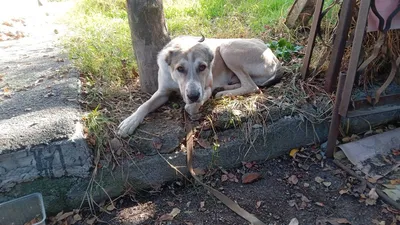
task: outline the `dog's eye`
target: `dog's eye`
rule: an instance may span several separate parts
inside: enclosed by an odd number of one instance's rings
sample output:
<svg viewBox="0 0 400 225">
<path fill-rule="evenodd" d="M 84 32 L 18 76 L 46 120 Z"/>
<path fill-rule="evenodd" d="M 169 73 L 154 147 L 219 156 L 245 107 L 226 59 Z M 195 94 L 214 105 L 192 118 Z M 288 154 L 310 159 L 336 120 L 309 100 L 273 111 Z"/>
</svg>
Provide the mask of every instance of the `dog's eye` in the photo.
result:
<svg viewBox="0 0 400 225">
<path fill-rule="evenodd" d="M 202 64 L 204 65 L 200 65 L 199 67 L 199 71 L 204 71 L 206 69 L 206 65 Z"/>
<path fill-rule="evenodd" d="M 182 66 L 178 66 L 180 67 L 177 67 L 178 72 L 184 73 L 182 72 L 184 72 L 184 68 Z"/>
</svg>

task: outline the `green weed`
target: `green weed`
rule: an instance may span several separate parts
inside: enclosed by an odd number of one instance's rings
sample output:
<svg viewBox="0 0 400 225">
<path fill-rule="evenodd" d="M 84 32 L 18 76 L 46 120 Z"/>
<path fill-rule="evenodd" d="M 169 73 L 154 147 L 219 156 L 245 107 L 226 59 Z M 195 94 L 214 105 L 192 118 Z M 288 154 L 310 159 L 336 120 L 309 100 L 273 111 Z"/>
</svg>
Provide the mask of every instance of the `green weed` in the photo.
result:
<svg viewBox="0 0 400 225">
<path fill-rule="evenodd" d="M 303 56 L 299 54 L 301 49 L 303 49 L 303 46 L 295 45 L 289 42 L 286 39 L 282 38 L 278 41 L 272 41 L 268 43 L 267 42 L 267 46 L 273 50 L 275 54 L 279 59 L 284 61 L 287 62 L 291 61 L 293 57 L 301 57 Z"/>
</svg>

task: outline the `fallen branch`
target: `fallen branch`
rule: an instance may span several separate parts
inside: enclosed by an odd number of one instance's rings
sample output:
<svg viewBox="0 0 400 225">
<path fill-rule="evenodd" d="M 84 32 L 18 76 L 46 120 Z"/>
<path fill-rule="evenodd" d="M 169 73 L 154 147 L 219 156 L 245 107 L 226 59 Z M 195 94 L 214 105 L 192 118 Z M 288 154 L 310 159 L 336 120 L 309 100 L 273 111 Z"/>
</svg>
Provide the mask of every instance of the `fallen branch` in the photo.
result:
<svg viewBox="0 0 400 225">
<path fill-rule="evenodd" d="M 380 198 L 381 197 L 383 200 L 383 201 L 399 210 L 400 210 L 400 204 L 395 201 L 385 194 L 384 192 L 377 188 L 372 184 L 365 179 L 356 174 L 354 171 L 347 167 L 337 160 L 333 160 L 334 163 L 343 170 L 347 172 L 350 175 L 358 179 L 359 181 L 364 183 L 365 182 L 369 188 L 376 188 L 376 192 Z"/>
</svg>

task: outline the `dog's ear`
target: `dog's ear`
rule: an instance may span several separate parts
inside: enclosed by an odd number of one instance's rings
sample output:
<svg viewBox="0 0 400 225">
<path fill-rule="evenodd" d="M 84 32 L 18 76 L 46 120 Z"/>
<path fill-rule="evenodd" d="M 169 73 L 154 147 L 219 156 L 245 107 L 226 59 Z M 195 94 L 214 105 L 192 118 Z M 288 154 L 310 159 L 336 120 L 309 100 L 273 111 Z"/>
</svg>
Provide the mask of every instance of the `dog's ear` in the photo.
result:
<svg viewBox="0 0 400 225">
<path fill-rule="evenodd" d="M 205 50 L 207 58 L 208 65 L 209 64 L 210 64 L 214 58 L 214 54 L 211 50 L 211 49 L 207 47 Z"/>
<path fill-rule="evenodd" d="M 172 58 L 178 54 L 180 50 L 178 49 L 170 49 L 165 56 L 165 62 L 170 66 L 172 62 Z"/>
</svg>

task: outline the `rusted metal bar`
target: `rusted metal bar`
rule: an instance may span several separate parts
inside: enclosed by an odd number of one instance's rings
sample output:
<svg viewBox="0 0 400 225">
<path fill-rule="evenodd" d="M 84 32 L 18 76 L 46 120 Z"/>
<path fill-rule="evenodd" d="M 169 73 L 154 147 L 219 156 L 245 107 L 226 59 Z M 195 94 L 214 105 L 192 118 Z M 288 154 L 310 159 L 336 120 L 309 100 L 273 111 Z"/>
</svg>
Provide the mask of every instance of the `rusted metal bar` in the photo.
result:
<svg viewBox="0 0 400 225">
<path fill-rule="evenodd" d="M 340 69 L 345 48 L 348 34 L 351 23 L 352 14 L 356 1 L 354 0 L 346 0 L 348 1 L 343 1 L 339 18 L 339 22 L 337 30 L 334 41 L 329 67 L 326 74 L 324 87 L 325 91 L 329 92 L 333 92 L 333 87 L 336 83 L 338 74 Z"/>
<path fill-rule="evenodd" d="M 340 73 L 339 76 L 339 82 L 337 86 L 336 96 L 335 103 L 333 110 L 329 132 L 327 145 L 326 154 L 327 157 L 332 158 L 333 156 L 336 145 L 336 141 L 339 133 L 339 129 L 341 118 L 338 112 L 341 102 L 344 84 L 344 83 L 346 79 L 346 74 L 344 73 Z"/>
<path fill-rule="evenodd" d="M 348 104 L 349 104 L 354 82 L 358 66 L 359 59 L 365 32 L 371 0 L 362 0 L 360 4 L 359 12 L 355 30 L 355 34 L 352 47 L 348 70 L 347 72 L 341 100 L 341 103 L 339 107 L 339 115 L 346 117 L 348 110 Z"/>
<path fill-rule="evenodd" d="M 391 95 L 381 96 L 379 102 L 376 103 L 376 99 L 373 97 L 372 96 L 369 100 L 367 99 L 363 99 L 351 102 L 349 105 L 349 110 L 355 111 L 356 110 L 365 109 L 373 107 L 377 107 L 392 104 L 400 104 L 400 94 L 393 94 Z"/>
<path fill-rule="evenodd" d="M 301 72 L 303 80 L 306 78 L 308 72 L 314 46 L 317 33 L 317 29 L 320 21 L 320 17 L 322 10 L 324 2 L 324 0 L 317 0 L 313 16 L 313 20 L 311 28 L 310 35 L 308 39 L 306 52 L 305 56 L 303 60 L 303 64 L 300 72 Z"/>
</svg>

